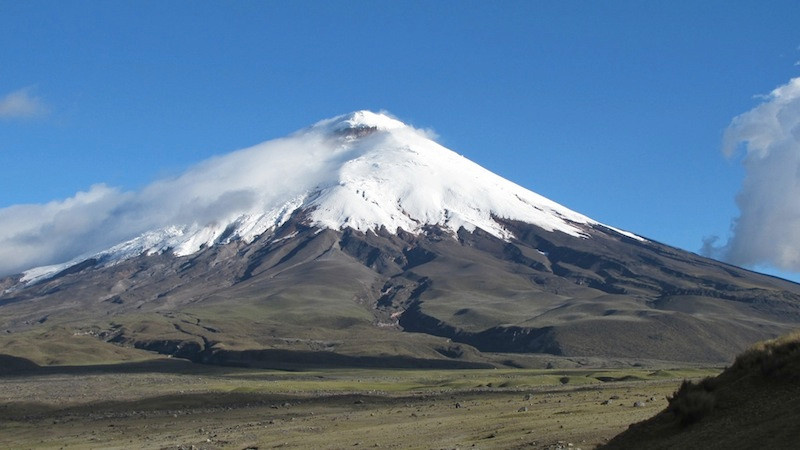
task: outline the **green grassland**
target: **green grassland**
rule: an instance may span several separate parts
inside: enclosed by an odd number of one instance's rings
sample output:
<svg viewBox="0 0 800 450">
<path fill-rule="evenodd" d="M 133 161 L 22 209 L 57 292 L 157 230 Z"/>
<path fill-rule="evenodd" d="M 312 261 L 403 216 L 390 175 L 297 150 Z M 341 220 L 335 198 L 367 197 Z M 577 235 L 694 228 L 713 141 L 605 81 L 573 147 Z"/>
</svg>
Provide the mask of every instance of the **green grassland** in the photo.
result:
<svg viewBox="0 0 800 450">
<path fill-rule="evenodd" d="M 443 370 L 336 369 L 295 372 L 228 368 L 196 365 L 172 358 L 110 365 L 52 366 L 0 377 L 0 448 L 201 448 L 206 449 L 281 448 L 554 448 L 572 443 L 574 448 L 594 448 L 634 423 L 665 408 L 667 396 L 676 390 L 684 378 L 698 379 L 717 373 L 718 369 L 687 368 L 661 369 L 511 369 Z"/>
</svg>

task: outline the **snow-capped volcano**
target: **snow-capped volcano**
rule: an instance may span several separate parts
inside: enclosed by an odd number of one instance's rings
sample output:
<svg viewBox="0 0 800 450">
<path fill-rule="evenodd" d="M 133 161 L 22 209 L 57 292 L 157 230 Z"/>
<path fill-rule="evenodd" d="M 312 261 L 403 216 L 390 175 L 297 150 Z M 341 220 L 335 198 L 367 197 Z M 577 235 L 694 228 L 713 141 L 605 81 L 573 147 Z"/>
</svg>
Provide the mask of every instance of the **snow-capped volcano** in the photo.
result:
<svg viewBox="0 0 800 450">
<path fill-rule="evenodd" d="M 305 211 L 309 225 L 325 229 L 385 230 L 392 234 L 402 230 L 416 234 L 429 226 L 436 226 L 454 235 L 461 228 L 471 232 L 479 228 L 499 238 L 509 239 L 513 236 L 497 219 L 509 219 L 529 223 L 550 231 L 585 237 L 587 228 L 598 223 L 507 180 L 485 169 L 437 143 L 426 133 L 389 116 L 368 111 L 358 111 L 321 121 L 286 138 L 270 141 L 201 163 L 175 179 L 158 182 L 148 187 L 133 200 L 138 209 L 164 218 L 162 223 L 95 255 L 84 254 L 69 263 L 26 271 L 24 280 L 33 281 L 57 272 L 90 256 L 108 263 L 145 253 L 149 254 L 171 250 L 177 256 L 190 255 L 205 247 L 240 240 L 247 243 L 278 228 L 298 210 Z M 129 217 L 147 224 L 149 219 Z"/>
<path fill-rule="evenodd" d="M 203 362 L 272 367 L 277 364 L 367 365 L 409 367 L 485 367 L 487 361 L 518 367 L 532 362 L 507 355 L 517 353 L 725 362 L 752 342 L 796 328 L 800 321 L 800 286 L 724 264 L 602 225 L 494 174 L 435 142 L 430 135 L 384 114 L 360 111 L 319 122 L 291 135 L 205 161 L 174 178 L 159 181 L 138 192 L 122 192 L 101 185 L 65 201 L 30 209 L 0 210 L 0 225 L 10 212 L 29 218 L 17 228 L 0 226 L 0 275 L 7 256 L 20 254 L 8 231 L 55 253 L 71 262 L 29 270 L 23 276 L 0 278 L 0 348 L 40 349 L 49 361 L 59 361 L 65 347 L 52 347 L 50 336 L 63 336 L 79 355 L 93 354 L 95 348 L 114 354 L 120 344 Z"/>
</svg>

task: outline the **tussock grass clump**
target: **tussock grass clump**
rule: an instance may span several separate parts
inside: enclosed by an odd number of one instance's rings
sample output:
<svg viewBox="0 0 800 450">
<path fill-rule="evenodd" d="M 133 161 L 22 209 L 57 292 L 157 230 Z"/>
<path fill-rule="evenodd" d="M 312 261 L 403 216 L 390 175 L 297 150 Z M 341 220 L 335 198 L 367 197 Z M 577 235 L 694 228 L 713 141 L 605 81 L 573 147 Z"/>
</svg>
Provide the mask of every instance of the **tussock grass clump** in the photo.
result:
<svg viewBox="0 0 800 450">
<path fill-rule="evenodd" d="M 715 379 L 707 378 L 696 384 L 688 380 L 684 380 L 680 387 L 673 396 L 667 398 L 669 404 L 667 410 L 671 412 L 679 422 L 681 426 L 687 426 L 698 421 L 711 412 L 715 408 L 716 400 L 713 391 L 716 386 Z"/>
<path fill-rule="evenodd" d="M 800 330 L 799 330 L 775 339 L 758 343 L 737 357 L 731 368 L 731 372 L 757 374 L 769 378 L 786 380 L 795 382 L 800 381 Z"/>
</svg>

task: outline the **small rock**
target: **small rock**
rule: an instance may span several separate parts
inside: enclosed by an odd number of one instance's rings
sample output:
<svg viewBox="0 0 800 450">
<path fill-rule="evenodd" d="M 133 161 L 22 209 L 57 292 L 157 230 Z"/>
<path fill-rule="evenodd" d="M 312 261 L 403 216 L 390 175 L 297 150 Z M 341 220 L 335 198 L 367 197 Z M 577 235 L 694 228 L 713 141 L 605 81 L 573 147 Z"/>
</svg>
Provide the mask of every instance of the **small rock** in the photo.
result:
<svg viewBox="0 0 800 450">
<path fill-rule="evenodd" d="M 532 398 L 533 397 L 532 394 L 529 393 L 525 395 L 523 399 L 525 401 L 530 401 Z"/>
<path fill-rule="evenodd" d="M 601 402 L 601 405 L 609 405 L 613 403 L 613 400 L 612 400 L 608 399 L 610 400 L 605 400 Z"/>
<path fill-rule="evenodd" d="M 454 407 L 457 408 L 462 408 L 462 406 L 460 402 L 456 402 L 458 403 L 455 403 Z"/>
<path fill-rule="evenodd" d="M 634 407 L 644 407 L 645 405 L 645 403 L 641 401 L 638 401 L 633 404 Z"/>
<path fill-rule="evenodd" d="M 528 408 L 526 407 L 522 407 L 518 409 L 517 412 L 527 412 L 528 410 Z"/>
</svg>

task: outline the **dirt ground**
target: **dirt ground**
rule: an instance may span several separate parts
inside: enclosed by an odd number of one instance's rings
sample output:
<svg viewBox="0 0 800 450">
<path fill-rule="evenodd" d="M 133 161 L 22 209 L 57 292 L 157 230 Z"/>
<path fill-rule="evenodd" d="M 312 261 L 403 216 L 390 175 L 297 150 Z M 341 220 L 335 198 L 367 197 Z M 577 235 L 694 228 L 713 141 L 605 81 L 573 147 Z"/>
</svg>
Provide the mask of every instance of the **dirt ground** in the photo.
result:
<svg viewBox="0 0 800 450">
<path fill-rule="evenodd" d="M 237 369 L 200 369 L 177 373 L 153 371 L 114 373 L 73 370 L 63 372 L 0 377 L 0 448 L 192 449 L 341 448 L 417 448 L 424 449 L 479 448 L 589 449 L 610 439 L 630 424 L 651 417 L 666 406 L 666 396 L 674 392 L 685 376 L 704 376 L 703 370 L 661 372 L 621 373 L 574 371 L 565 374 L 550 371 L 510 370 L 422 371 L 340 370 L 296 373 Z"/>
</svg>

